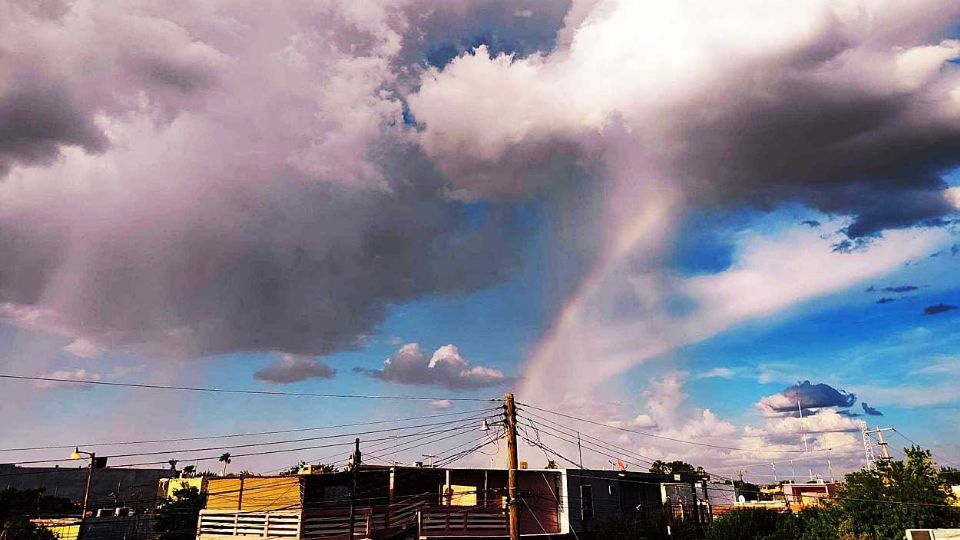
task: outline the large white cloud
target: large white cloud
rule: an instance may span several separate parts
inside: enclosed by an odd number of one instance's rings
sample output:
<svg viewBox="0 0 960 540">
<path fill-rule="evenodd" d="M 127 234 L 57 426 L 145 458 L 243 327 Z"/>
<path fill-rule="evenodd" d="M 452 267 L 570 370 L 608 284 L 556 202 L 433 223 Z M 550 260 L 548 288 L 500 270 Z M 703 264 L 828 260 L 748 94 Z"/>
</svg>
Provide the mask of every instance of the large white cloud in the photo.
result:
<svg viewBox="0 0 960 540">
<path fill-rule="evenodd" d="M 525 370 L 524 393 L 531 399 L 557 400 L 572 395 L 585 376 L 592 384 L 680 345 L 704 339 L 745 320 L 785 310 L 803 300 L 826 295 L 890 270 L 945 240 L 939 233 L 893 233 L 860 254 L 833 253 L 813 230 L 741 238 L 737 265 L 719 275 L 680 280 L 663 271 L 661 261 L 678 219 L 704 205 L 749 205 L 766 209 L 794 201 L 849 220 L 828 225 L 843 231 L 831 243 L 848 247 L 891 230 L 932 223 L 957 211 L 941 175 L 960 156 L 960 71 L 948 61 L 960 55 L 960 42 L 942 39 L 945 26 L 960 10 L 937 1 L 833 0 L 806 2 L 746 0 L 730 3 L 599 0 L 573 3 L 554 51 L 522 57 L 492 54 L 483 47 L 423 76 L 419 90 L 407 100 L 421 126 L 420 143 L 450 179 L 452 195 L 466 199 L 531 197 L 566 189 L 577 177 L 590 179 L 573 206 L 590 210 L 558 214 L 570 220 L 561 227 L 563 248 L 588 244 L 588 266 Z M 675 305 L 678 297 L 693 307 L 690 314 Z M 632 305 L 626 317 L 616 307 Z"/>
</svg>

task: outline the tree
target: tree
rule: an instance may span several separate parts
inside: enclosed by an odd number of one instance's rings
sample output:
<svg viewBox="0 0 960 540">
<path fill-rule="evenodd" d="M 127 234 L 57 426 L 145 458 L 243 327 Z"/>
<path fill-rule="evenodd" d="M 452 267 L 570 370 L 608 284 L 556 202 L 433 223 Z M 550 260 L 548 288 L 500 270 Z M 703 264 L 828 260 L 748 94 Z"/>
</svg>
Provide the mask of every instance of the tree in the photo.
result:
<svg viewBox="0 0 960 540">
<path fill-rule="evenodd" d="M 222 476 L 226 476 L 227 465 L 231 464 L 231 453 L 224 453 L 219 457 L 218 461 L 224 463 Z"/>
<path fill-rule="evenodd" d="M 846 475 L 845 482 L 838 491 L 835 507 L 839 515 L 839 528 L 841 535 L 857 538 L 902 538 L 906 528 L 934 528 L 960 525 L 960 509 L 949 506 L 950 496 L 947 486 L 939 471 L 935 468 L 930 451 L 914 446 L 904 450 L 906 461 L 881 461 L 875 470 L 858 471 Z"/>
<path fill-rule="evenodd" d="M 9 488 L 0 491 L 0 524 L 9 518 L 17 516 L 35 517 L 46 516 L 62 516 L 79 512 L 79 507 L 68 499 L 61 497 L 55 497 L 46 495 L 43 489 L 21 490 Z"/>
<path fill-rule="evenodd" d="M 164 540 L 191 540 L 195 538 L 199 515 L 205 504 L 206 496 L 195 487 L 186 487 L 174 491 L 172 498 L 163 498 L 158 506 L 155 531 L 163 534 Z"/>
<path fill-rule="evenodd" d="M 0 540 L 55 540 L 55 535 L 47 529 L 36 525 L 30 521 L 28 517 L 18 516 L 4 520 L 2 531 L 0 529 Z"/>
<path fill-rule="evenodd" d="M 778 529 L 779 521 L 783 519 L 783 515 L 775 511 L 765 509 L 749 508 L 744 508 L 731 511 L 716 518 L 707 530 L 706 535 L 707 540 L 764 540 L 772 536 Z"/>
<path fill-rule="evenodd" d="M 656 460 L 650 465 L 649 472 L 660 474 L 678 474 L 687 473 L 696 474 L 702 476 L 707 476 L 703 467 L 695 467 L 690 464 L 680 460 L 665 462 L 661 460 Z"/>
<path fill-rule="evenodd" d="M 754 508 L 742 508 L 717 517 L 706 532 L 707 540 L 838 540 L 839 536 L 835 518 L 830 509 L 820 508 L 805 509 L 797 513 L 779 512 L 771 510 Z"/>
<path fill-rule="evenodd" d="M 292 466 L 280 473 L 282 475 L 296 475 L 309 464 L 305 461 L 300 460 L 297 464 Z M 326 473 L 336 472 L 337 468 L 333 465 L 327 464 L 317 464 L 314 468 L 319 468 L 321 472 Z"/>
<path fill-rule="evenodd" d="M 78 512 L 79 508 L 69 500 L 65 498 L 46 496 L 43 490 L 19 490 L 8 488 L 0 492 L 0 540 L 53 540 L 54 536 L 51 532 L 30 522 L 30 518 L 42 516 L 59 516 Z"/>
</svg>

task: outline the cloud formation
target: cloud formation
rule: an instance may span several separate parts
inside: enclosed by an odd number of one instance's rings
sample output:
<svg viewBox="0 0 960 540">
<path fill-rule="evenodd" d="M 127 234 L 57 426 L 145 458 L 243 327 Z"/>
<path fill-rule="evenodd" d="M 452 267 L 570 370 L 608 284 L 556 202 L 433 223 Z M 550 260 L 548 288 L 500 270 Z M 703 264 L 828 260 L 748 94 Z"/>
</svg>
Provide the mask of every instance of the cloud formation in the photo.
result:
<svg viewBox="0 0 960 540">
<path fill-rule="evenodd" d="M 802 381 L 796 385 L 785 388 L 780 393 L 762 398 L 758 404 L 758 408 L 766 414 L 780 415 L 784 413 L 792 415 L 798 413 L 798 408 L 802 408 L 804 411 L 828 408 L 850 408 L 856 401 L 856 395 L 833 387 L 824 383 L 813 384 L 809 381 Z"/>
<path fill-rule="evenodd" d="M 937 315 L 941 314 L 958 309 L 958 306 L 949 304 L 940 303 L 925 307 L 923 311 L 923 315 Z"/>
<path fill-rule="evenodd" d="M 336 371 L 330 366 L 318 359 L 289 354 L 283 354 L 267 366 L 255 372 L 254 378 L 264 382 L 284 384 L 298 382 L 313 378 L 326 379 L 331 379 L 335 377 Z"/>
<path fill-rule="evenodd" d="M 869 416 L 883 416 L 883 413 L 877 409 L 873 407 L 869 406 L 867 402 L 860 402 L 864 413 Z"/>
<path fill-rule="evenodd" d="M 58 370 L 48 373 L 39 376 L 43 377 L 56 379 L 77 380 L 100 381 L 102 378 L 100 374 L 81 368 L 77 368 L 72 370 Z M 59 381 L 37 381 L 34 386 L 43 389 L 62 389 L 83 390 L 88 391 L 94 388 L 94 385 L 81 384 Z"/>
<path fill-rule="evenodd" d="M 451 409 L 454 407 L 453 402 L 447 399 L 443 399 L 439 400 L 432 400 L 427 404 L 431 409 L 440 410 L 442 411 Z"/>
<path fill-rule="evenodd" d="M 244 2 L 214 9 L 202 2 L 174 7 L 135 2 L 77 0 L 51 12 L 32 9 L 29 2 L 3 2 L 0 11 L 0 176 L 0 317 L 4 322 L 63 335 L 97 348 L 133 347 L 154 356 L 193 356 L 245 350 L 322 354 L 358 347 L 392 305 L 431 294 L 469 292 L 508 277 L 517 263 L 493 209 L 484 218 L 447 199 L 444 178 L 424 155 L 403 117 L 403 101 L 396 78 L 408 24 L 404 2 L 383 2 L 363 7 L 351 2 L 289 2 L 278 8 Z"/>
<path fill-rule="evenodd" d="M 706 1 L 680 4 L 607 0 L 580 6 L 583 17 L 573 28 L 570 43 L 549 54 L 519 58 L 491 55 L 485 47 L 425 76 L 420 88 L 409 100 L 414 116 L 426 126 L 422 137 L 427 151 L 455 181 L 464 197 L 513 196 L 542 188 L 548 171 L 573 147 L 588 150 L 624 143 L 650 164 L 634 181 L 650 181 L 649 173 L 667 177 L 700 203 L 739 202 L 764 206 L 794 199 L 826 212 L 855 216 L 845 230 L 854 239 L 939 218 L 953 211 L 940 172 L 958 162 L 958 73 L 945 62 L 959 56 L 960 46 L 956 41 L 936 41 L 943 25 L 960 10 L 929 0 L 896 3 L 871 1 L 802 3 L 746 1 L 720 6 Z M 533 166 L 529 173 L 516 169 L 517 153 Z"/>
<path fill-rule="evenodd" d="M 840 257 L 875 250 L 885 230 L 940 226 L 957 210 L 941 172 L 960 163 L 960 70 L 950 61 L 960 56 L 960 42 L 942 39 L 945 22 L 960 13 L 960 7 L 946 8 L 936 0 L 776 2 L 746 0 L 734 3 L 600 0 L 574 3 L 553 52 L 522 57 L 494 54 L 482 47 L 426 74 L 408 103 L 421 128 L 421 145 L 451 181 L 452 195 L 464 199 L 520 200 L 562 189 L 581 175 L 595 180 L 598 187 L 577 202 L 598 209 L 588 221 L 599 225 L 581 232 L 597 244 L 590 265 L 525 370 L 526 390 L 546 399 L 559 397 L 552 372 L 567 373 L 569 364 L 602 379 L 684 343 L 700 340 L 738 321 L 779 310 L 824 292 L 806 272 L 796 272 L 790 295 L 755 286 L 757 304 L 736 313 L 691 294 L 688 304 L 699 308 L 688 336 L 677 330 L 670 287 L 676 280 L 660 263 L 679 219 L 695 209 L 751 206 L 762 210 L 796 202 L 835 217 L 832 244 Z M 862 268 L 841 283 L 830 278 L 835 290 L 857 283 L 871 272 Z M 657 328 L 631 340 L 603 330 L 618 326 L 620 336 L 637 336 L 624 328 Z M 756 274 L 730 271 L 730 288 Z M 636 305 L 624 315 L 609 306 Z"/>
<path fill-rule="evenodd" d="M 695 377 L 702 379 L 709 378 L 720 378 L 727 379 L 732 378 L 735 374 L 734 370 L 724 367 L 717 367 L 701 373 Z"/>
<path fill-rule="evenodd" d="M 483 366 L 471 366 L 469 362 L 461 356 L 457 347 L 453 345 L 445 345 L 437 349 L 429 358 L 418 343 L 409 343 L 399 348 L 391 357 L 384 361 L 382 369 L 355 368 L 355 371 L 377 378 L 392 382 L 413 385 L 431 385 L 454 389 L 464 389 L 488 387 L 507 381 L 505 375 L 499 370 Z"/>
</svg>

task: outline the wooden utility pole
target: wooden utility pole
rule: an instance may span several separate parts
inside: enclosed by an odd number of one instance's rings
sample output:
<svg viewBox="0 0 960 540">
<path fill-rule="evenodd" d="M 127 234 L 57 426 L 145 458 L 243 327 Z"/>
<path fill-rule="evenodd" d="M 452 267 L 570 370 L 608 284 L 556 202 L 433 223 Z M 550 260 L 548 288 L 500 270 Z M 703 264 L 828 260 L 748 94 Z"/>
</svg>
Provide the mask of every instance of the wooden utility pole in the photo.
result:
<svg viewBox="0 0 960 540">
<path fill-rule="evenodd" d="M 352 540 L 355 538 L 355 504 L 358 480 L 358 472 L 361 459 L 361 455 L 359 447 L 360 443 L 360 438 L 355 438 L 355 449 L 351 459 L 352 478 L 350 494 L 349 521 L 349 539 Z"/>
<path fill-rule="evenodd" d="M 869 442 L 867 437 L 872 434 L 876 434 L 882 454 L 882 459 L 889 462 L 890 458 L 888 443 L 884 439 L 883 433 L 887 431 L 892 431 L 893 427 L 883 428 L 876 428 L 869 431 L 864 423 L 863 432 L 865 449 L 867 449 L 867 457 L 868 462 L 872 456 L 872 449 L 869 448 Z"/>
<path fill-rule="evenodd" d="M 90 462 L 88 468 L 82 510 L 82 518 L 85 518 L 89 507 L 89 500 L 96 457 L 95 458 L 95 453 L 90 453 Z"/>
<path fill-rule="evenodd" d="M 508 464 L 508 504 L 510 540 L 519 540 L 519 511 L 517 493 L 517 480 L 518 458 L 516 423 L 516 412 L 513 393 L 504 393 L 505 418 L 507 442 Z"/>
</svg>

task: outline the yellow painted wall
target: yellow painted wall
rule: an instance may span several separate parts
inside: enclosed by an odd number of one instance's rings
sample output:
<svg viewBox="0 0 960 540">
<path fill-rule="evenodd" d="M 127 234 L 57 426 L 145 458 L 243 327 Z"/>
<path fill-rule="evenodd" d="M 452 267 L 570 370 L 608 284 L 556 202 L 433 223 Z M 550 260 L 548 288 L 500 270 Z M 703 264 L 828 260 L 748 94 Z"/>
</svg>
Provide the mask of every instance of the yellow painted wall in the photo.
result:
<svg viewBox="0 0 960 540">
<path fill-rule="evenodd" d="M 77 540 L 80 530 L 80 519 L 36 519 L 31 521 L 35 524 L 45 528 L 52 532 L 55 537 L 59 540 Z"/>
<path fill-rule="evenodd" d="M 197 489 L 201 492 L 205 491 L 207 478 L 205 477 L 197 477 L 193 478 L 179 478 L 161 479 L 159 484 L 161 489 L 159 496 L 166 498 L 173 498 L 175 491 L 182 489 L 192 487 Z"/>
<path fill-rule="evenodd" d="M 206 508 L 213 510 L 246 510 L 250 511 L 294 509 L 299 508 L 301 504 L 300 477 L 296 476 L 284 476 L 280 477 L 258 477 L 209 479 L 207 489 L 208 494 Z"/>
<path fill-rule="evenodd" d="M 238 510 L 239 506 L 240 478 L 211 478 L 208 482 L 207 500 L 205 508 L 219 510 Z"/>
</svg>

